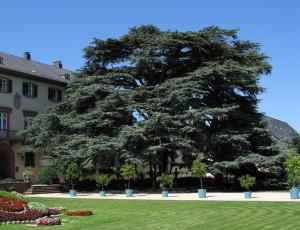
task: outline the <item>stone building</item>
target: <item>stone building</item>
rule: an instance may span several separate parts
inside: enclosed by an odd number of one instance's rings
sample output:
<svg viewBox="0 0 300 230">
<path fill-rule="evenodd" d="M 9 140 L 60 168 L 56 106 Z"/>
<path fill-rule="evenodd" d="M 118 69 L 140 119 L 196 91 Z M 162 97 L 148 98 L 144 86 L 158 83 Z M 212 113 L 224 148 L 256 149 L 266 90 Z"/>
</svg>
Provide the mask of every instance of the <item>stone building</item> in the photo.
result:
<svg viewBox="0 0 300 230">
<path fill-rule="evenodd" d="M 51 106 L 62 101 L 64 96 L 64 90 L 70 80 L 73 76 L 73 72 L 63 69 L 61 61 L 56 61 L 51 65 L 45 64 L 31 60 L 31 53 L 25 52 L 23 57 L 17 57 L 6 53 L 0 52 L 0 178 L 12 178 L 21 180 L 24 171 L 27 166 L 32 166 L 37 172 L 40 166 L 40 160 L 39 156 L 32 153 L 21 154 L 20 147 L 23 142 L 22 136 L 18 135 L 19 131 L 31 126 L 32 120 L 37 114 L 45 112 L 49 106 Z"/>
</svg>

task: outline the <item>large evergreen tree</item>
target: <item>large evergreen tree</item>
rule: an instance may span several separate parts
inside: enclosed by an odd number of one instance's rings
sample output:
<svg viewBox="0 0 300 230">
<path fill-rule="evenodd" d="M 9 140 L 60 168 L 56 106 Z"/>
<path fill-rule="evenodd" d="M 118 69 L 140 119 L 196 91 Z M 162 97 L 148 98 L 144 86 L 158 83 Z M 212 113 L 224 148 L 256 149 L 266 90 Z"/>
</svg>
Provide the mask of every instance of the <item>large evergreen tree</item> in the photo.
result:
<svg viewBox="0 0 300 230">
<path fill-rule="evenodd" d="M 95 40 L 83 51 L 86 62 L 80 73 L 67 89 L 65 102 L 51 109 L 49 113 L 39 117 L 31 130 L 27 131 L 27 142 L 32 150 L 44 151 L 55 162 L 70 160 L 80 162 L 85 168 L 92 168 L 98 156 L 118 154 L 123 160 L 148 163 L 154 177 L 167 169 L 167 164 L 173 161 L 180 153 L 187 158 L 201 152 L 213 171 L 220 174 L 229 173 L 238 174 L 242 172 L 275 174 L 281 171 L 280 164 L 283 156 L 272 146 L 273 142 L 257 109 L 257 96 L 265 90 L 258 85 L 262 75 L 270 73 L 271 69 L 266 56 L 261 52 L 258 44 L 238 39 L 236 30 L 225 30 L 214 26 L 195 32 L 162 31 L 152 25 L 133 28 L 126 34 L 118 39 Z"/>
<path fill-rule="evenodd" d="M 119 148 L 116 140 L 121 128 L 125 125 L 133 124 L 134 118 L 127 107 L 128 97 L 125 90 L 118 90 L 115 84 L 115 79 L 113 75 L 105 76 L 92 76 L 78 75 L 70 84 L 65 94 L 66 96 L 64 102 L 53 107 L 46 113 L 41 115 L 36 118 L 31 128 L 24 131 L 26 142 L 25 151 L 33 151 L 44 155 L 44 164 L 54 167 L 63 172 L 67 165 L 72 162 L 77 162 L 85 172 L 90 172 L 95 170 L 98 159 L 109 159 L 113 160 L 116 153 Z"/>
</svg>

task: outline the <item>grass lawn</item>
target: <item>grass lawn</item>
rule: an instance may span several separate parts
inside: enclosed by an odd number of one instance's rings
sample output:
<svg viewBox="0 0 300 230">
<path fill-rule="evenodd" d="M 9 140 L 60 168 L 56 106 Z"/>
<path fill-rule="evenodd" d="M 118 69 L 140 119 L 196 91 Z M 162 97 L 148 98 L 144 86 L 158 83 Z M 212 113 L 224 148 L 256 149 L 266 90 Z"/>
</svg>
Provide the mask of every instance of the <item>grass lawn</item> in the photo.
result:
<svg viewBox="0 0 300 230">
<path fill-rule="evenodd" d="M 0 226 L 0 229 L 5 229 L 9 230 L 18 229 L 68 229 L 72 230 L 81 229 L 101 229 L 105 230 L 116 229 L 140 230 L 155 229 L 248 229 L 298 229 L 300 226 L 300 203 L 296 202 L 233 202 L 211 201 L 149 201 L 127 200 L 66 199 L 49 199 L 35 198 L 30 200 L 44 203 L 51 207 L 56 206 L 65 206 L 68 211 L 81 210 L 92 210 L 95 215 L 84 217 L 72 217 L 62 216 L 63 225 L 50 227 L 31 227 L 20 225 L 10 225 Z"/>
</svg>

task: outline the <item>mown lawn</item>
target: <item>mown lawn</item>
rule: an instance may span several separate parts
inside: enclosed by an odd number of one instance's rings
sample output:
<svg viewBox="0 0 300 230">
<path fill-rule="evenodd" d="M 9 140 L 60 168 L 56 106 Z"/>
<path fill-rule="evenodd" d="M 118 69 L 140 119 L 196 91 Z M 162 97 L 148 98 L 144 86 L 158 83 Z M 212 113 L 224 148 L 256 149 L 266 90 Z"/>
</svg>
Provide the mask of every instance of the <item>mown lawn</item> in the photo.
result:
<svg viewBox="0 0 300 230">
<path fill-rule="evenodd" d="M 300 203 L 296 202 L 232 202 L 210 201 L 148 201 L 126 200 L 67 199 L 30 199 L 32 200 L 44 203 L 50 206 L 65 206 L 69 211 L 78 210 L 92 210 L 95 215 L 86 217 L 72 217 L 62 216 L 63 225 L 51 227 L 31 227 L 19 225 L 1 225 L 0 229 L 5 229 L 9 230 L 18 229 L 68 229 L 72 230 L 81 229 L 101 229 L 105 230 L 116 229 L 140 230 L 155 229 L 193 229 L 197 230 L 202 229 L 300 229 Z"/>
</svg>

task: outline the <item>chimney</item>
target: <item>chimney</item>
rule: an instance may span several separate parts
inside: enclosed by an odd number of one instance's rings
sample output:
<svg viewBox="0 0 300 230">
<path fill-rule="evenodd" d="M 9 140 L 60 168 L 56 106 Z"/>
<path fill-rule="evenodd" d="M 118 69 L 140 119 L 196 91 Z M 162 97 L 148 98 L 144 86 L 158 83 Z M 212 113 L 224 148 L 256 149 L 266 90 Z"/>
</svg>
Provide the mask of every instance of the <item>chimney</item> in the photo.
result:
<svg viewBox="0 0 300 230">
<path fill-rule="evenodd" d="M 58 68 L 61 68 L 62 70 L 62 61 L 54 61 L 53 63 L 53 67 L 54 66 Z"/>
<path fill-rule="evenodd" d="M 23 57 L 23 58 L 27 60 L 31 60 L 31 56 L 30 52 L 24 52 Z"/>
</svg>

